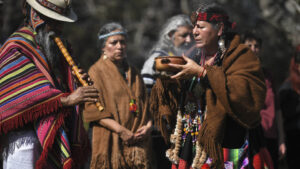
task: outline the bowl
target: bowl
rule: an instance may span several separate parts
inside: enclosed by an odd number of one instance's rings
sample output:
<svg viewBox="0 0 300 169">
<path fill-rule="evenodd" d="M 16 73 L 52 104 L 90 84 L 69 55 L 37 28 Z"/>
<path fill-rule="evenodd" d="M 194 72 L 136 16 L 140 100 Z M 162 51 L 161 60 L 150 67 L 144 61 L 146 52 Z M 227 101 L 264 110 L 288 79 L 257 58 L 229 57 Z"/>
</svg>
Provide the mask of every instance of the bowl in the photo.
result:
<svg viewBox="0 0 300 169">
<path fill-rule="evenodd" d="M 161 56 L 156 58 L 155 59 L 155 69 L 158 71 L 176 72 L 178 72 L 178 69 L 169 66 L 168 63 L 183 65 L 187 63 L 186 62 L 183 58 L 184 57 L 178 56 Z"/>
</svg>

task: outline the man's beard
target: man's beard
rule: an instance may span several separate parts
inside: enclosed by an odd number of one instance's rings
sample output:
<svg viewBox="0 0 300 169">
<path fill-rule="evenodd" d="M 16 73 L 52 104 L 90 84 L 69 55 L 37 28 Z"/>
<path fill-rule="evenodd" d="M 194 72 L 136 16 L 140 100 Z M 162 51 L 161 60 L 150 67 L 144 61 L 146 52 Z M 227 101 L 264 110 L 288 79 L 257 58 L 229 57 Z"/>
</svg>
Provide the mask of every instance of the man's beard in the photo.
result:
<svg viewBox="0 0 300 169">
<path fill-rule="evenodd" d="M 53 31 L 47 32 L 45 29 L 45 27 L 43 27 L 37 31 L 37 35 L 35 36 L 36 42 L 37 40 L 38 45 L 42 47 L 42 50 L 49 65 L 49 66 L 53 68 L 59 65 L 60 65 L 60 52 L 57 46 L 51 36 L 55 35 Z"/>
</svg>

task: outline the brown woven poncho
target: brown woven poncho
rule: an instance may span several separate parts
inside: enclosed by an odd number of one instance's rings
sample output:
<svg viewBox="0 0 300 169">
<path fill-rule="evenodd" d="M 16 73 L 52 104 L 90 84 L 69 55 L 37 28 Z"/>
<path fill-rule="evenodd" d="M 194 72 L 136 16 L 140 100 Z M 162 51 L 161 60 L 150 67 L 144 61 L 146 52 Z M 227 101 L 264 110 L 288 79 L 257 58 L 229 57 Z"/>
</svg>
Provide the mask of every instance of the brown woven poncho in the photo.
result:
<svg viewBox="0 0 300 169">
<path fill-rule="evenodd" d="M 231 42 L 231 43 L 224 56 L 221 66 L 206 66 L 208 80 L 210 85 L 206 90 L 207 113 L 205 119 L 199 132 L 198 139 L 201 144 L 212 159 L 213 163 L 212 167 L 218 169 L 223 168 L 223 158 L 222 145 L 224 138 L 224 134 L 227 124 L 227 118 L 229 117 L 245 128 L 251 128 L 260 124 L 260 115 L 259 113 L 264 103 L 265 95 L 265 83 L 259 60 L 245 45 L 241 45 L 239 36 L 236 35 Z M 169 134 L 166 128 L 167 123 L 174 129 L 176 121 L 176 117 L 181 89 L 179 82 L 169 82 L 158 78 L 152 90 L 150 101 L 151 105 L 150 110 L 153 114 L 155 120 L 155 124 L 159 127 L 166 140 L 169 140 Z"/>
<path fill-rule="evenodd" d="M 120 140 L 119 135 L 99 125 L 99 120 L 105 118 L 112 118 L 120 124 L 133 132 L 142 126 L 147 124 L 150 119 L 147 106 L 147 97 L 145 87 L 141 77 L 135 68 L 129 67 L 128 74 L 128 82 L 126 82 L 115 64 L 108 59 L 104 59 L 102 57 L 89 69 L 89 74 L 94 82 L 94 86 L 100 91 L 100 101 L 104 108 L 104 112 L 99 112 L 95 105 L 91 103 L 85 104 L 84 117 L 85 121 L 92 122 L 96 122 L 97 125 L 93 126 L 92 150 L 91 169 L 107 169 L 114 168 L 112 169 L 125 168 L 149 168 L 150 155 L 149 151 L 151 150 L 150 142 L 150 138 L 138 144 L 129 147 L 123 144 L 121 138 Z M 135 99 L 138 106 L 139 114 L 137 115 L 129 111 L 129 107 L 130 99 Z"/>
</svg>

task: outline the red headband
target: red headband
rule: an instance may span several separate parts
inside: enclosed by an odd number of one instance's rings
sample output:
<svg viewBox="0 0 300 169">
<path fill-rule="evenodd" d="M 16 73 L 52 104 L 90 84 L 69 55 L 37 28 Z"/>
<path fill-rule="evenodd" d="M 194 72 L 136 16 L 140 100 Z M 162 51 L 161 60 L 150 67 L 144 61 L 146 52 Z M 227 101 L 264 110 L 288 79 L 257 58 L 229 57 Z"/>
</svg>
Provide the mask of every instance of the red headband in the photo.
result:
<svg viewBox="0 0 300 169">
<path fill-rule="evenodd" d="M 198 13 L 197 17 L 197 21 L 203 21 L 214 22 L 212 21 L 222 22 L 227 21 L 229 17 L 227 15 L 223 15 L 214 13 Z"/>
<path fill-rule="evenodd" d="M 230 24 L 230 26 L 233 30 L 234 29 L 236 25 L 235 21 L 234 23 L 232 23 L 228 21 L 229 17 L 226 15 L 219 14 L 215 13 L 201 13 L 193 12 L 191 16 L 191 20 L 194 25 L 197 21 L 217 22 L 223 22 L 225 24 Z"/>
</svg>

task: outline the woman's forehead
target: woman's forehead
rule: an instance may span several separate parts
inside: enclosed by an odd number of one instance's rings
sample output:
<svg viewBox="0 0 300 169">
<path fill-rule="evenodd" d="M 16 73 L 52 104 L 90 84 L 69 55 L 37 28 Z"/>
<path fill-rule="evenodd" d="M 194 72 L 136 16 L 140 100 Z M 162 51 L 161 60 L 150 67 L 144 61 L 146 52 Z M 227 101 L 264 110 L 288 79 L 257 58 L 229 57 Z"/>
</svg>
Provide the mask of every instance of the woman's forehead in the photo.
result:
<svg viewBox="0 0 300 169">
<path fill-rule="evenodd" d="M 196 24 L 201 25 L 209 25 L 212 24 L 206 21 L 199 21 L 199 19 L 196 23 Z"/>
<path fill-rule="evenodd" d="M 125 36 L 121 34 L 117 34 L 119 35 L 113 35 L 109 37 L 108 37 L 107 41 L 121 40 L 125 40 Z"/>
</svg>

